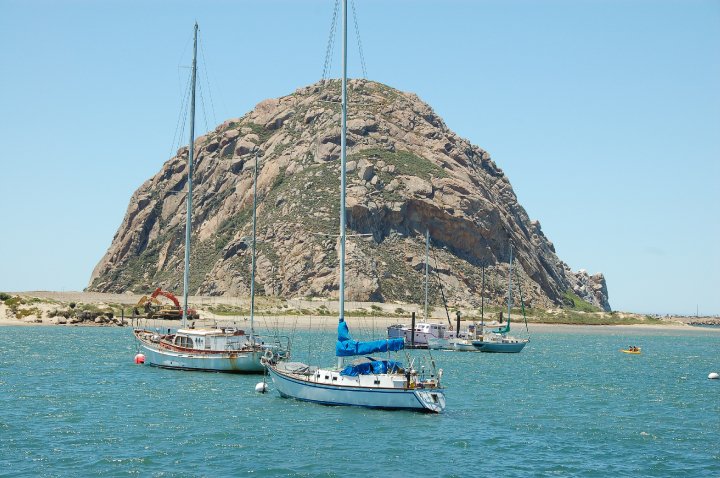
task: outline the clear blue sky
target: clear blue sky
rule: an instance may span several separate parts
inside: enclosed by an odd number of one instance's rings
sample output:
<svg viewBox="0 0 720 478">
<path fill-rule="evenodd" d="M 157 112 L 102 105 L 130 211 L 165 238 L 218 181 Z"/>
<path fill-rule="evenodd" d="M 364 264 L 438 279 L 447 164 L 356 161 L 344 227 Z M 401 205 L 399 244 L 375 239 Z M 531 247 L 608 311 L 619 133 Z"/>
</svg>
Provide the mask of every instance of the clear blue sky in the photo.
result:
<svg viewBox="0 0 720 478">
<path fill-rule="evenodd" d="M 538 219 L 562 259 L 573 268 L 605 273 L 613 309 L 641 312 L 682 313 L 720 314 L 720 51 L 720 2 L 707 0 L 405 1 L 355 0 L 369 78 L 417 94 L 440 114 L 452 130 L 488 151 L 505 172 L 531 218 Z M 215 112 L 207 111 L 209 129 L 225 119 L 242 115 L 263 99 L 284 95 L 321 78 L 334 0 L 178 1 L 0 0 L 0 143 L 0 290 L 82 290 L 116 232 L 133 191 L 170 157 L 190 53 L 192 24 L 199 21 L 207 76 Z M 361 76 L 355 37 L 350 30 L 350 76 Z M 336 48 L 332 77 L 338 77 L 339 53 Z M 204 115 L 200 112 L 199 130 L 206 130 Z"/>
</svg>

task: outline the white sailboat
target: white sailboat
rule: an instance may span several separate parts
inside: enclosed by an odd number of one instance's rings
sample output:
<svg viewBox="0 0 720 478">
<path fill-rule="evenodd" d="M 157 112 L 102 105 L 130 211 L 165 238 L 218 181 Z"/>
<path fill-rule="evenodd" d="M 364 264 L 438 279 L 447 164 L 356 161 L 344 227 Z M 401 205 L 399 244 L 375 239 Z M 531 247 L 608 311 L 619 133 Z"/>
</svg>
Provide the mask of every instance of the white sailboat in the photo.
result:
<svg viewBox="0 0 720 478">
<path fill-rule="evenodd" d="M 442 370 L 427 377 L 415 370 L 410 363 L 407 367 L 389 358 L 383 359 L 371 355 L 383 352 L 400 351 L 404 346 L 404 338 L 387 339 L 370 342 L 359 342 L 352 339 L 344 317 L 345 275 L 346 211 L 345 203 L 346 169 L 347 72 L 347 0 L 343 0 L 342 16 L 343 34 L 341 148 L 340 239 L 339 318 L 336 351 L 338 362 L 336 367 L 324 368 L 290 361 L 288 357 L 279 357 L 270 350 L 264 361 L 275 386 L 282 397 L 329 405 L 341 405 L 388 409 L 404 409 L 439 413 L 445 408 L 444 390 L 440 382 Z M 345 367 L 344 357 L 360 357 Z"/>
<path fill-rule="evenodd" d="M 258 159 L 257 152 L 255 159 L 253 200 L 253 228 L 250 326 L 249 333 L 234 327 L 195 328 L 194 324 L 187 327 L 188 309 L 190 242 L 192 210 L 192 181 L 194 150 L 195 93 L 196 80 L 197 37 L 198 27 L 197 22 L 194 27 L 194 41 L 191 82 L 190 138 L 188 152 L 188 176 L 186 233 L 185 250 L 183 307 L 182 312 L 181 326 L 177 331 L 142 328 L 135 328 L 133 332 L 146 364 L 163 368 L 182 370 L 242 373 L 264 373 L 264 367 L 260 360 L 268 349 L 279 355 L 285 350 L 277 343 L 265 343 L 262 337 L 256 335 L 254 327 L 254 306 L 256 211 L 257 193 L 256 195 Z"/>
<path fill-rule="evenodd" d="M 479 350 L 473 343 L 482 339 L 482 324 L 472 323 L 468 324 L 465 330 L 460 330 L 460 322 L 458 317 L 457 326 L 457 330 L 455 336 L 445 339 L 430 338 L 428 342 L 429 348 L 435 350 L 446 350 L 470 352 L 476 352 Z M 483 293 L 481 293 L 481 318 L 484 313 L 484 302 Z M 482 289 L 484 293 L 485 275 L 483 266 L 482 273 Z"/>
<path fill-rule="evenodd" d="M 406 343 L 410 343 L 412 348 L 426 348 L 437 349 L 445 347 L 449 344 L 450 340 L 454 339 L 456 335 L 452 328 L 441 322 L 431 322 L 429 314 L 429 249 L 430 241 L 429 230 L 426 229 L 425 268 L 425 291 L 424 314 L 424 322 L 413 323 L 409 328 L 406 324 L 400 324 L 392 325 L 387 328 L 387 333 L 389 338 L 404 338 Z"/>
</svg>

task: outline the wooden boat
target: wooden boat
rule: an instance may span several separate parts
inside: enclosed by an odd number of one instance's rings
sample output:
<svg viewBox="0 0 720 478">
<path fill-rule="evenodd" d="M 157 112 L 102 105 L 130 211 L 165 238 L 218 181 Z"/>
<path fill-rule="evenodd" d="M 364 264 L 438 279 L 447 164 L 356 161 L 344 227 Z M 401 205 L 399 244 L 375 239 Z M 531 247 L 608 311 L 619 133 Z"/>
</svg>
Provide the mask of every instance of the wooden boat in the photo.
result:
<svg viewBox="0 0 720 478">
<path fill-rule="evenodd" d="M 186 199 L 187 207 L 185 249 L 183 306 L 181 312 L 181 328 L 176 331 L 144 328 L 138 327 L 133 330 L 139 348 L 144 354 L 144 363 L 163 368 L 182 370 L 242 373 L 264 373 L 264 365 L 260 362 L 266 351 L 282 357 L 289 348 L 289 341 L 282 347 L 279 336 L 269 341 L 255 334 L 254 323 L 254 296 L 256 249 L 256 222 L 258 154 L 255 155 L 253 200 L 252 274 L 250 283 L 251 293 L 250 328 L 249 333 L 230 327 L 195 328 L 193 323 L 189 328 L 186 321 L 193 311 L 188 309 L 190 241 L 192 211 L 195 105 L 195 94 L 197 63 L 197 39 L 198 27 L 197 22 L 194 27 L 194 39 L 191 81 L 190 137 L 188 151 L 187 195 Z"/>
<path fill-rule="evenodd" d="M 637 355 L 641 354 L 641 348 L 637 347 L 635 348 L 625 349 L 621 349 L 620 351 L 627 354 L 637 354 Z"/>
</svg>

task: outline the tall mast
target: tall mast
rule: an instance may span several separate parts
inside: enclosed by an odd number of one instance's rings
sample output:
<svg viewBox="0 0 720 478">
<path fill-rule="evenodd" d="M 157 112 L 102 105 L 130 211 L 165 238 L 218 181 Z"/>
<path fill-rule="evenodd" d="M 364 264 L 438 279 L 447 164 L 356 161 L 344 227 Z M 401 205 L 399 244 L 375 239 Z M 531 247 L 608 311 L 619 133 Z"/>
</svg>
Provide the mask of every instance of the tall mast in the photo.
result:
<svg viewBox="0 0 720 478">
<path fill-rule="evenodd" d="M 482 269 L 482 278 L 481 299 L 481 324 L 484 324 L 484 301 L 485 279 L 485 268 L 483 264 Z"/>
<path fill-rule="evenodd" d="M 424 311 L 425 321 L 429 323 L 428 308 L 428 302 L 429 280 L 429 229 L 426 229 L 426 246 L 425 269 L 425 304 L 424 302 L 425 309 Z"/>
<path fill-rule="evenodd" d="M 255 337 L 254 330 L 254 316 L 255 294 L 256 253 L 256 216 L 257 194 L 257 180 L 259 156 L 258 155 L 258 150 L 256 149 L 255 154 L 253 197 L 252 248 L 252 258 L 250 291 L 251 295 L 250 314 L 250 325 L 251 335 L 253 342 Z"/>
<path fill-rule="evenodd" d="M 346 138 L 347 104 L 347 0 L 343 0 L 342 11 L 342 88 L 342 100 L 341 139 L 341 173 L 340 196 L 340 267 L 339 290 L 339 320 L 344 320 L 345 284 L 345 257 L 346 235 L 346 214 L 345 210 L 346 206 L 345 196 L 346 180 Z M 342 357 L 338 357 L 338 365 L 342 366 Z"/>
<path fill-rule="evenodd" d="M 508 326 L 510 323 L 511 304 L 512 300 L 512 291 L 511 287 L 512 283 L 512 262 L 513 258 L 512 253 L 512 244 L 510 244 L 510 261 L 509 270 L 508 293 Z"/>
<path fill-rule="evenodd" d="M 346 184 L 346 127 L 347 105 L 347 0 L 343 0 L 342 15 L 342 24 L 343 28 L 342 47 L 343 51 L 342 64 L 342 109 L 341 132 L 341 173 L 340 196 L 340 259 L 339 306 L 340 318 L 344 320 L 345 282 L 345 256 L 346 234 L 345 192 Z"/>
<path fill-rule="evenodd" d="M 188 158 L 188 187 L 186 201 L 187 208 L 186 227 L 185 250 L 183 302 L 182 327 L 186 327 L 187 321 L 189 281 L 189 268 L 192 212 L 192 182 L 194 151 L 195 101 L 196 75 L 197 43 L 197 38 L 198 26 L 195 22 L 194 29 L 194 39 L 191 84 L 191 91 L 190 134 Z"/>
</svg>

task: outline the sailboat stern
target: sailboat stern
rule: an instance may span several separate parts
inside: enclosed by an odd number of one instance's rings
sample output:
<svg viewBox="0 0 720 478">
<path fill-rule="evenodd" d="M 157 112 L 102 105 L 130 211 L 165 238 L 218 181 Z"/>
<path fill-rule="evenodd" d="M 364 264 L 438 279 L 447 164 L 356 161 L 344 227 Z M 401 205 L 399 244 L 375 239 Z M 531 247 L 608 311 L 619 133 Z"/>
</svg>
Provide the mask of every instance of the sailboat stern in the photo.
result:
<svg viewBox="0 0 720 478">
<path fill-rule="evenodd" d="M 444 391 L 443 389 L 430 389 L 428 390 L 415 390 L 415 396 L 427 411 L 437 413 L 444 411 L 446 405 Z"/>
</svg>

